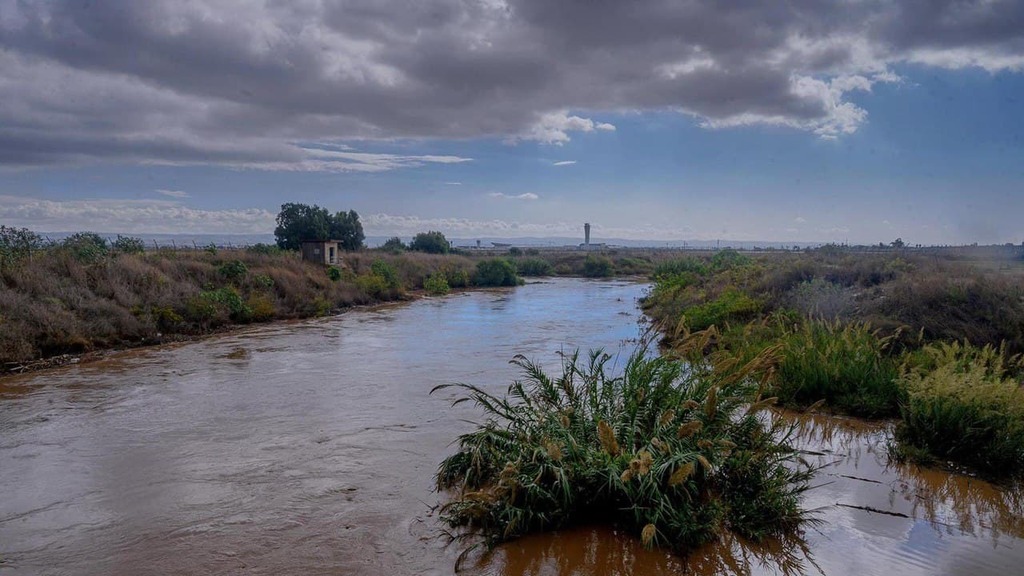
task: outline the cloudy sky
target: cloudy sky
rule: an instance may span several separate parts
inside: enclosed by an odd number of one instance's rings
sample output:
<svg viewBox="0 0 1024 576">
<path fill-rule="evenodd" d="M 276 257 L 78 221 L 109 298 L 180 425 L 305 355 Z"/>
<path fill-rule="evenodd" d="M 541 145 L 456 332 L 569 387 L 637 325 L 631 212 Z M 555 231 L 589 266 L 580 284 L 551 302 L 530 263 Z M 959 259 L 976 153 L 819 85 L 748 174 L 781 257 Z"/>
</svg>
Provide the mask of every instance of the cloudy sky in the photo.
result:
<svg viewBox="0 0 1024 576">
<path fill-rule="evenodd" d="M 368 235 L 404 235 L 433 228 L 458 237 L 574 236 L 588 220 L 597 238 L 879 242 L 901 237 L 911 244 L 1024 241 L 1024 2 L 1019 0 L 929 1 L 858 0 L 765 2 L 504 0 L 294 0 L 286 3 L 249 0 L 54 1 L 0 0 L 0 223 L 49 231 L 90 230 L 139 233 L 269 233 L 281 202 L 303 202 L 359 212 Z"/>
</svg>

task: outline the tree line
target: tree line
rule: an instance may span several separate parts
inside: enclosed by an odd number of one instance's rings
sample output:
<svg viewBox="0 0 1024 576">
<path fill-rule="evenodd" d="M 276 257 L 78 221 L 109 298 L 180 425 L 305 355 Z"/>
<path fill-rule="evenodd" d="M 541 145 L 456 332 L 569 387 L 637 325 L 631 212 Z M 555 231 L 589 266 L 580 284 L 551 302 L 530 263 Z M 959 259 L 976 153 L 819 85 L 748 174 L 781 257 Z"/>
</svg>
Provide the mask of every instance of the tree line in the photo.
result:
<svg viewBox="0 0 1024 576">
<path fill-rule="evenodd" d="M 338 240 L 342 249 L 351 251 L 365 248 L 365 235 L 357 212 L 353 210 L 332 213 L 322 206 L 297 203 L 284 203 L 277 216 L 274 234 L 277 247 L 283 250 L 298 250 L 303 240 Z M 105 252 L 110 249 L 120 252 L 144 252 L 144 244 L 140 238 L 118 235 L 117 240 L 109 241 L 94 232 L 79 232 L 58 243 L 47 242 L 38 234 L 26 228 L 0 226 L 0 265 L 29 257 L 33 252 L 55 244 L 82 252 Z M 398 237 L 391 237 L 381 248 L 390 251 L 402 251 L 407 250 L 443 254 L 451 251 L 451 244 L 440 231 L 430 231 L 417 234 L 408 245 Z"/>
<path fill-rule="evenodd" d="M 275 237 L 278 248 L 289 250 L 298 250 L 303 240 L 338 240 L 342 248 L 350 251 L 364 248 L 365 235 L 357 213 L 353 209 L 346 212 L 342 211 L 332 214 L 326 209 L 316 205 L 309 205 L 298 203 L 286 203 L 282 205 L 276 221 Z M 400 251 L 407 250 L 443 254 L 451 251 L 451 244 L 440 231 L 429 231 L 416 234 L 410 243 L 406 244 L 398 236 L 388 239 L 382 246 L 383 250 Z"/>
</svg>

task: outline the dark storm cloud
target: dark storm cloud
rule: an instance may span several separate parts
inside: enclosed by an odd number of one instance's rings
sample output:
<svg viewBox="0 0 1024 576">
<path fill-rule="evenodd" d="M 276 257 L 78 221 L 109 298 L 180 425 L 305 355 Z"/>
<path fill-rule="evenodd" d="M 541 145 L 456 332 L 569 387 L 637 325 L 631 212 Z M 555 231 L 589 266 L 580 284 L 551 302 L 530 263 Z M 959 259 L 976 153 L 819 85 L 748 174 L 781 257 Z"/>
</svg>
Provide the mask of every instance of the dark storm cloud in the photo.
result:
<svg viewBox="0 0 1024 576">
<path fill-rule="evenodd" d="M 843 98 L 846 93 L 896 78 L 887 70 L 892 63 L 911 62 L 954 68 L 976 65 L 993 71 L 1024 68 L 1024 3 L 1014 1 L 898 2 L 871 1 L 762 3 L 500 0 L 368 0 L 267 3 L 243 0 L 47 2 L 24 0 L 0 6 L 0 164 L 31 165 L 103 159 L 179 163 L 204 162 L 279 169 L 354 170 L 352 158 L 317 154 L 295 144 L 382 138 L 459 138 L 485 136 L 563 142 L 574 132 L 612 128 L 599 122 L 605 111 L 669 109 L 696 116 L 709 128 L 768 123 L 833 137 L 855 131 L 867 113 Z M 459 159 L 402 157 L 355 161 L 363 170 Z"/>
</svg>

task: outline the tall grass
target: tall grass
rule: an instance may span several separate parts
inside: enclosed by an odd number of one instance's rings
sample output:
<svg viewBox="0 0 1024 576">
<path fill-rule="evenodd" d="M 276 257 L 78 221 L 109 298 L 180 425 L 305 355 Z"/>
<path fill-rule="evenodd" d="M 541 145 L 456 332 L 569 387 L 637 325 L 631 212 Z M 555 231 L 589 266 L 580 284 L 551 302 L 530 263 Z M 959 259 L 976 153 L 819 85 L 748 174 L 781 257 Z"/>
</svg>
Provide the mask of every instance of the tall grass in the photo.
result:
<svg viewBox="0 0 1024 576">
<path fill-rule="evenodd" d="M 812 321 L 783 332 L 778 340 L 780 361 L 773 376 L 771 390 L 784 404 L 804 406 L 823 400 L 833 409 L 843 413 L 868 417 L 891 416 L 896 414 L 900 395 L 897 383 L 897 364 L 888 351 L 890 338 L 881 336 L 867 325 L 858 323 L 844 324 L 834 321 Z"/>
<path fill-rule="evenodd" d="M 563 357 L 561 376 L 553 377 L 523 356 L 512 361 L 522 369 L 523 378 L 512 383 L 505 396 L 496 396 L 475 385 L 457 384 L 436 387 L 434 392 L 452 388 L 463 394 L 454 403 L 470 401 L 483 410 L 485 420 L 477 429 L 458 438 L 458 451 L 440 464 L 436 478 L 439 489 L 453 489 L 453 499 L 442 507 L 442 519 L 454 528 L 467 527 L 481 534 L 488 546 L 534 531 L 548 530 L 580 522 L 608 522 L 620 526 L 648 544 L 686 550 L 710 540 L 727 529 L 753 540 L 795 529 L 805 517 L 799 506 L 799 496 L 806 487 L 810 474 L 789 444 L 788 428 L 777 419 L 758 411 L 775 400 L 760 398 L 749 376 L 770 360 L 763 355 L 742 366 L 687 365 L 661 357 L 650 358 L 641 350 L 630 356 L 620 375 L 610 374 L 610 356 L 599 351 L 581 359 L 578 353 Z"/>
<path fill-rule="evenodd" d="M 395 254 L 365 252 L 344 254 L 342 266 L 331 269 L 301 261 L 297 254 L 271 249 L 192 251 L 159 250 L 144 252 L 107 248 L 89 235 L 79 235 L 57 246 L 39 247 L 0 266 L 0 365 L 17 365 L 53 355 L 156 342 L 207 332 L 232 324 L 317 316 L 353 305 L 403 298 L 407 290 L 420 287 L 432 274 L 454 288 L 469 284 L 474 262 L 455 255 Z"/>
<path fill-rule="evenodd" d="M 926 454 L 941 460 L 954 461 L 990 474 L 1003 475 L 1018 475 L 1024 472 L 1024 389 L 1015 374 L 1019 374 L 1022 367 L 1020 356 L 1009 356 L 1005 350 L 989 346 L 979 347 L 954 342 L 929 345 L 905 363 L 901 376 L 901 383 L 907 392 L 907 399 L 901 408 L 902 420 L 896 430 L 896 438 L 901 444 L 896 451 L 902 455 L 920 456 Z"/>
</svg>

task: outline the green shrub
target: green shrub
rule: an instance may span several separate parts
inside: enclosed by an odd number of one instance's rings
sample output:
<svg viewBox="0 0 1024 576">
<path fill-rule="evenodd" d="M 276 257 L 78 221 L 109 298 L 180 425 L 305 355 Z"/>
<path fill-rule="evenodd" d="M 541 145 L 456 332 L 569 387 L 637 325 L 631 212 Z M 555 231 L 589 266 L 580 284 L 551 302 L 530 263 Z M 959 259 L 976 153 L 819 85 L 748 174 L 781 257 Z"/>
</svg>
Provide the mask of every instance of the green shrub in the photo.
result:
<svg viewBox="0 0 1024 576">
<path fill-rule="evenodd" d="M 246 304 L 249 310 L 250 318 L 254 321 L 266 321 L 272 319 L 276 316 L 276 307 L 272 300 L 267 295 L 261 294 L 253 294 L 247 299 Z"/>
<path fill-rule="evenodd" d="M 207 290 L 200 293 L 199 299 L 207 302 L 227 312 L 231 320 L 238 322 L 244 322 L 249 320 L 251 316 L 251 311 L 236 288 L 232 287 L 226 287 L 213 290 Z"/>
<path fill-rule="evenodd" d="M 593 278 L 609 277 L 613 275 L 613 263 L 606 257 L 598 256 L 591 254 L 586 257 L 583 263 L 582 270 L 583 276 Z"/>
<path fill-rule="evenodd" d="M 522 248 L 516 247 L 510 247 L 509 251 L 509 255 L 513 257 L 517 257 L 522 256 L 523 252 Z"/>
<path fill-rule="evenodd" d="M 705 262 L 695 257 L 685 257 L 663 262 L 655 266 L 652 277 L 657 281 L 685 274 L 689 276 L 701 277 L 709 274 L 709 268 Z"/>
<path fill-rule="evenodd" d="M 519 279 L 516 273 L 515 265 L 507 260 L 495 258 L 481 261 L 477 263 L 476 272 L 474 279 L 474 283 L 479 286 L 515 286 L 519 284 Z"/>
<path fill-rule="evenodd" d="M 753 262 L 749 257 L 744 255 L 733 249 L 724 249 L 715 253 L 711 260 L 711 265 L 713 269 L 721 271 L 749 265 Z"/>
<path fill-rule="evenodd" d="M 313 311 L 313 315 L 319 317 L 328 315 L 333 308 L 331 302 L 322 296 L 318 296 L 312 301 Z"/>
<path fill-rule="evenodd" d="M 388 289 L 395 291 L 400 291 L 402 287 L 399 277 L 394 267 L 384 260 L 375 260 L 371 266 L 372 273 L 384 279 Z"/>
<path fill-rule="evenodd" d="M 726 322 L 737 321 L 747 321 L 753 318 L 760 310 L 760 304 L 744 293 L 734 289 L 728 289 L 717 298 L 703 304 L 686 309 L 685 314 L 685 322 L 690 330 L 699 331 L 714 326 L 722 327 Z"/>
<path fill-rule="evenodd" d="M 450 252 L 451 246 L 449 242 L 441 232 L 437 231 L 431 231 L 423 233 L 417 233 L 409 245 L 410 250 L 430 253 L 443 254 Z"/>
<path fill-rule="evenodd" d="M 112 246 L 116 251 L 127 254 L 134 254 L 143 253 L 145 249 L 144 241 L 140 238 L 136 237 L 118 235 Z"/>
<path fill-rule="evenodd" d="M 523 379 L 514 381 L 502 398 L 473 385 L 454 384 L 465 396 L 485 412 L 485 424 L 459 437 L 459 450 L 441 463 L 436 478 L 439 489 L 456 489 L 458 494 L 441 508 L 441 519 L 454 528 L 468 526 L 480 531 L 489 546 L 531 532 L 556 529 L 579 522 L 608 522 L 625 529 L 648 545 L 661 545 L 685 551 L 712 540 L 727 529 L 753 540 L 796 530 L 804 517 L 798 500 L 811 475 L 788 442 L 781 419 L 757 415 L 758 410 L 772 402 L 755 397 L 742 371 L 698 363 L 689 366 L 637 352 L 629 359 L 620 377 L 605 372 L 610 356 L 596 351 L 585 361 L 574 355 L 564 358 L 562 377 L 550 377 L 537 365 L 519 356 L 513 361 L 523 370 Z"/>
<path fill-rule="evenodd" d="M 220 275 L 232 281 L 238 280 L 244 277 L 248 272 L 248 266 L 243 262 L 237 259 L 221 265 L 218 270 Z"/>
<path fill-rule="evenodd" d="M 257 243 L 248 247 L 247 251 L 254 254 L 265 255 L 274 255 L 279 254 L 283 251 L 278 246 L 264 243 Z"/>
<path fill-rule="evenodd" d="M 448 294 L 450 291 L 450 287 L 444 274 L 440 272 L 437 272 L 427 277 L 424 281 L 424 288 L 427 293 L 431 295 L 438 296 Z"/>
<path fill-rule="evenodd" d="M 465 269 L 457 268 L 453 266 L 443 266 L 440 270 L 444 275 L 446 281 L 451 288 L 464 288 L 470 286 L 470 275 Z"/>
<path fill-rule="evenodd" d="M 95 233 L 91 232 L 78 232 L 64 239 L 61 244 L 62 248 L 68 251 L 77 261 L 85 263 L 92 263 L 106 256 L 108 252 L 108 245 L 107 240 Z"/>
<path fill-rule="evenodd" d="M 1013 373 L 1022 369 L 1020 356 L 1009 357 L 1004 350 L 988 346 L 979 348 L 966 343 L 939 343 L 927 346 L 904 365 L 899 379 L 907 397 L 901 408 L 901 421 L 896 428 L 897 454 L 924 454 L 941 461 L 952 461 L 972 467 L 985 473 L 1000 476 L 1021 475 L 1024 471 L 1024 391 Z"/>
<path fill-rule="evenodd" d="M 362 292 L 375 299 L 383 299 L 389 294 L 389 287 L 387 281 L 382 277 L 373 273 L 358 276 L 355 281 L 356 287 Z"/>
<path fill-rule="evenodd" d="M 229 318 L 229 314 L 216 302 L 201 293 L 188 299 L 185 304 L 185 315 L 187 319 L 203 327 L 210 327 L 222 324 L 227 322 Z"/>
<path fill-rule="evenodd" d="M 270 276 L 266 274 L 258 274 L 251 277 L 253 285 L 259 289 L 263 289 L 267 290 L 273 288 L 275 284 L 274 279 Z"/>
<path fill-rule="evenodd" d="M 150 309 L 150 313 L 158 328 L 162 331 L 173 331 L 179 328 L 184 321 L 184 319 L 177 311 L 170 307 L 163 307 L 155 306 Z"/>
<path fill-rule="evenodd" d="M 341 271 L 338 267 L 331 265 L 326 270 L 326 274 L 330 280 L 336 282 L 342 280 L 342 275 Z"/>
<path fill-rule="evenodd" d="M 519 275 L 526 276 L 549 276 L 553 274 L 554 270 L 550 262 L 540 258 L 526 258 L 516 261 L 516 268 Z"/>
</svg>

